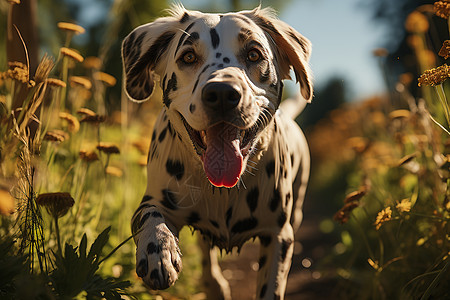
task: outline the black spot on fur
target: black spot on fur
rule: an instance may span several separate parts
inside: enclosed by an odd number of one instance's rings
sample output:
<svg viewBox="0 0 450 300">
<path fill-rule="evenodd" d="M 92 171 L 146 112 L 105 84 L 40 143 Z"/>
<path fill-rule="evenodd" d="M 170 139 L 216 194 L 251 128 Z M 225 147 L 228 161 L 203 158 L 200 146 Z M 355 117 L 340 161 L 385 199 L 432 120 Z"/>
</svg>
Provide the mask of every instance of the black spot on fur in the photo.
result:
<svg viewBox="0 0 450 300">
<path fill-rule="evenodd" d="M 219 225 L 217 221 L 213 220 L 209 220 L 212 225 L 217 228 L 219 228 Z"/>
<path fill-rule="evenodd" d="M 143 216 L 142 217 L 139 223 L 139 227 L 138 229 L 142 227 L 146 221 L 151 215 L 151 214 L 152 213 L 148 212 Z"/>
<path fill-rule="evenodd" d="M 158 280 L 159 283 L 159 273 L 158 269 L 154 269 L 150 274 L 150 279 L 153 280 Z"/>
<path fill-rule="evenodd" d="M 260 298 L 264 298 L 264 297 L 266 293 L 267 288 L 267 284 L 264 284 L 261 289 L 260 294 Z"/>
<path fill-rule="evenodd" d="M 166 135 L 167 129 L 168 128 L 164 128 L 160 133 L 158 137 L 158 141 L 161 142 L 163 141 Z"/>
<path fill-rule="evenodd" d="M 147 253 L 150 254 L 156 253 L 156 254 L 160 253 L 161 249 L 160 245 L 156 245 L 155 243 L 151 242 L 150 242 L 147 247 Z"/>
<path fill-rule="evenodd" d="M 196 212 L 192 212 L 187 218 L 187 220 L 186 220 L 188 224 L 194 224 L 199 222 L 200 221 L 200 217 L 198 213 Z"/>
<path fill-rule="evenodd" d="M 141 201 L 141 204 L 145 202 L 150 201 L 152 198 L 153 200 L 153 197 L 149 195 L 144 195 Z"/>
<path fill-rule="evenodd" d="M 151 216 L 155 218 L 161 218 L 163 217 L 162 214 L 156 211 L 152 211 L 154 212 L 151 212 Z"/>
<path fill-rule="evenodd" d="M 262 246 L 266 247 L 270 244 L 272 239 L 271 236 L 270 236 L 263 235 L 259 236 L 259 239 Z"/>
<path fill-rule="evenodd" d="M 292 243 L 292 241 L 290 240 L 283 240 L 281 244 L 281 250 L 280 257 L 281 261 L 284 261 L 286 259 L 287 253 L 288 250 Z"/>
<path fill-rule="evenodd" d="M 194 112 L 196 108 L 195 104 L 190 103 L 192 104 L 189 105 L 189 110 L 191 113 L 195 113 Z"/>
<path fill-rule="evenodd" d="M 286 213 L 282 211 L 279 216 L 277 220 L 278 226 L 282 228 L 285 223 L 287 219 Z"/>
<path fill-rule="evenodd" d="M 218 68 L 223 68 L 225 66 L 222 64 L 218 64 Z"/>
<path fill-rule="evenodd" d="M 230 59 L 228 57 L 224 57 L 223 60 L 224 63 L 230 63 Z"/>
<path fill-rule="evenodd" d="M 220 40 L 219 36 L 217 32 L 213 27 L 210 31 L 211 38 L 211 42 L 214 50 L 215 49 L 219 46 Z"/>
<path fill-rule="evenodd" d="M 220 58 L 222 54 L 223 53 L 216 53 L 216 58 Z"/>
<path fill-rule="evenodd" d="M 168 159 L 166 163 L 166 170 L 168 174 L 174 177 L 176 177 L 177 180 L 181 180 L 184 174 L 184 166 L 182 162 L 178 160 L 174 160 Z"/>
<path fill-rule="evenodd" d="M 276 189 L 274 189 L 273 195 L 271 200 L 270 203 L 269 207 L 272 212 L 276 210 L 279 205 L 281 201 L 281 196 L 280 192 Z"/>
<path fill-rule="evenodd" d="M 194 93 L 197 87 L 199 82 L 199 78 L 198 77 L 194 85 L 192 92 L 192 95 Z"/>
<path fill-rule="evenodd" d="M 177 89 L 177 78 L 175 73 L 172 73 L 172 75 L 170 79 L 168 81 L 166 88 L 163 92 L 163 101 L 167 108 L 169 108 L 171 103 L 171 101 L 169 98 L 169 93 L 172 91 L 176 91 Z"/>
<path fill-rule="evenodd" d="M 261 256 L 259 259 L 258 263 L 259 269 L 260 271 L 263 268 L 267 260 L 267 257 L 265 256 Z"/>
<path fill-rule="evenodd" d="M 257 206 L 259 194 L 259 190 L 258 187 L 254 187 L 253 189 L 249 190 L 249 192 L 247 194 L 246 200 L 249 208 L 251 212 L 254 212 Z"/>
<path fill-rule="evenodd" d="M 138 276 L 138 277 L 142 278 L 146 276 L 148 272 L 148 263 L 147 259 L 141 259 L 138 264 L 137 269 L 136 267 L 136 272 Z"/>
<path fill-rule="evenodd" d="M 184 23 L 189 20 L 190 17 L 188 13 L 186 12 L 185 12 L 180 20 L 180 23 Z"/>
<path fill-rule="evenodd" d="M 174 55 L 175 58 L 177 54 L 182 43 L 185 39 L 189 32 L 189 31 L 195 23 L 196 22 L 193 22 L 184 30 L 178 41 L 176 49 Z"/>
<path fill-rule="evenodd" d="M 177 205 L 177 200 L 174 193 L 167 189 L 163 189 L 162 191 L 163 199 L 161 203 L 167 208 L 172 210 L 176 210 L 178 208 Z"/>
<path fill-rule="evenodd" d="M 232 215 L 232 207 L 230 207 L 226 212 L 226 223 L 228 227 L 229 225 L 229 223 L 231 219 Z"/>
<path fill-rule="evenodd" d="M 257 224 L 258 226 L 258 221 L 256 218 L 252 217 L 250 218 L 244 219 L 239 221 L 235 223 L 231 229 L 232 232 L 235 233 L 241 233 L 256 228 Z"/>
<path fill-rule="evenodd" d="M 265 168 L 266 170 L 267 176 L 270 178 L 273 174 L 274 176 L 275 170 L 275 162 L 276 161 L 272 160 L 268 162 Z"/>
</svg>

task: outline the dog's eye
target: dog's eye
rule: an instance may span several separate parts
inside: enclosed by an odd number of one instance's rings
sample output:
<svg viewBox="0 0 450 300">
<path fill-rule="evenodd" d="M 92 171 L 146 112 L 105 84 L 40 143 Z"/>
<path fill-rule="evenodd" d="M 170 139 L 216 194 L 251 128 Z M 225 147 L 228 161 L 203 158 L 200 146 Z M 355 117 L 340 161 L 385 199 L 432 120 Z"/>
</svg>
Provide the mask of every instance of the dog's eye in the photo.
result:
<svg viewBox="0 0 450 300">
<path fill-rule="evenodd" d="M 189 64 L 195 63 L 197 60 L 197 58 L 194 52 L 190 51 L 188 51 L 183 55 L 182 59 L 184 63 Z"/>
<path fill-rule="evenodd" d="M 256 62 L 260 60 L 262 56 L 259 50 L 255 49 L 251 49 L 247 54 L 247 59 L 252 62 Z"/>
</svg>

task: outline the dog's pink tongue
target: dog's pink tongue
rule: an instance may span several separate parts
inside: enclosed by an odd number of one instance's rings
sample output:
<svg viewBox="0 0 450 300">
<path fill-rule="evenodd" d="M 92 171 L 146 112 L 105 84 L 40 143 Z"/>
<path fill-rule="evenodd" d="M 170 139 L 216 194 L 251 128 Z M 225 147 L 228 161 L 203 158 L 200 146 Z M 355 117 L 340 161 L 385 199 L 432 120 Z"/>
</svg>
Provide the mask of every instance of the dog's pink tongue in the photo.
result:
<svg viewBox="0 0 450 300">
<path fill-rule="evenodd" d="M 205 173 L 212 185 L 219 187 L 231 187 L 235 186 L 239 179 L 242 170 L 243 160 L 240 150 L 240 143 L 238 135 L 239 129 L 231 125 L 224 123 L 220 123 L 209 128 L 206 132 L 206 140 L 207 148 L 203 160 Z"/>
</svg>

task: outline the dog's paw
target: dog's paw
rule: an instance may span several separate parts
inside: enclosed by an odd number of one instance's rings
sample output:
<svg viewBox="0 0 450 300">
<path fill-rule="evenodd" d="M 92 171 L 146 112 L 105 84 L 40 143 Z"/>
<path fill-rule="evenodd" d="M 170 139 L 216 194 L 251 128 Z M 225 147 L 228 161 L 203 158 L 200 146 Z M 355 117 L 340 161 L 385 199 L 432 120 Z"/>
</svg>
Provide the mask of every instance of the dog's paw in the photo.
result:
<svg viewBox="0 0 450 300">
<path fill-rule="evenodd" d="M 181 252 L 178 246 L 178 240 L 170 230 L 165 223 L 160 223 L 155 227 L 142 231 L 137 244 L 136 263 L 136 272 L 138 276 L 142 278 L 145 284 L 152 289 L 159 290 L 168 288 L 178 279 L 178 275 L 182 268 L 181 256 Z"/>
</svg>

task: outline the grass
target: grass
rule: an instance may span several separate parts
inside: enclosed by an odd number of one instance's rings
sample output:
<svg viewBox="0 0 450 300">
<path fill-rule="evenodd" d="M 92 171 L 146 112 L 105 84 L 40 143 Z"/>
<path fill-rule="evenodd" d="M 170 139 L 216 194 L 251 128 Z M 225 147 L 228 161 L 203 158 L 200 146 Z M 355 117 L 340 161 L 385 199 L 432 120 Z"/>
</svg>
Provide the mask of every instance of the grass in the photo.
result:
<svg viewBox="0 0 450 300">
<path fill-rule="evenodd" d="M 145 299 L 159 299 L 158 294 L 170 299 L 187 298 L 198 293 L 200 272 L 200 259 L 194 236 L 187 230 L 181 231 L 185 270 L 177 285 L 166 292 L 148 292 L 135 274 L 134 247 L 131 237 L 130 222 L 133 213 L 141 199 L 146 187 L 146 157 L 152 125 L 161 106 L 150 104 L 141 119 L 118 111 L 107 115 L 108 108 L 105 99 L 106 90 L 117 83 L 115 78 L 101 71 L 101 60 L 94 57 L 84 58 L 76 49 L 70 48 L 74 28 L 79 31 L 81 27 L 65 23 L 62 30 L 67 35 L 57 60 L 47 55 L 42 58 L 35 76 L 31 78 L 26 64 L 13 62 L 0 75 L 0 204 L 2 215 L 0 221 L 0 278 L 0 296 L 7 299 L 44 297 L 65 299 L 86 297 L 114 299 L 122 297 Z M 11 261 L 18 263 L 12 269 Z M 35 289 L 40 284 L 43 288 Z"/>
</svg>

